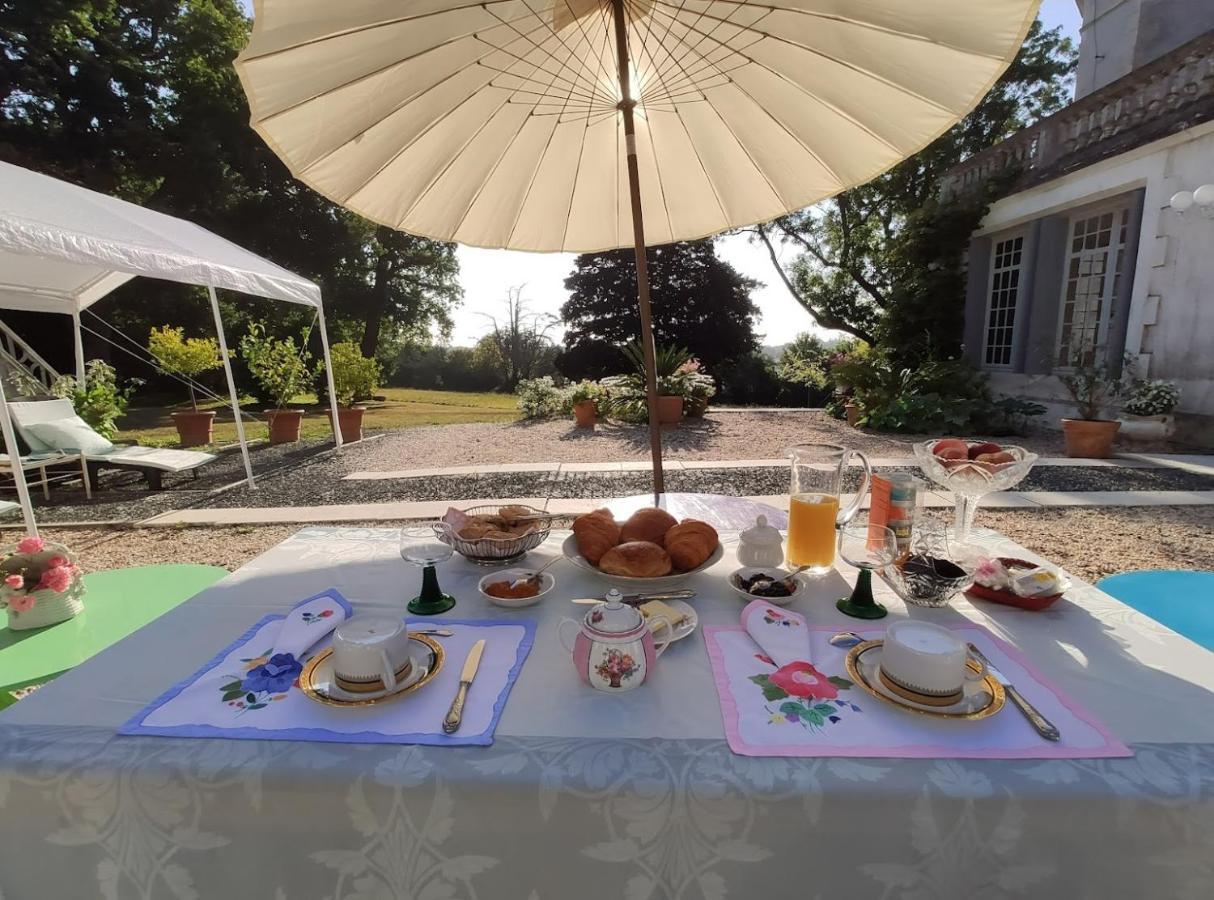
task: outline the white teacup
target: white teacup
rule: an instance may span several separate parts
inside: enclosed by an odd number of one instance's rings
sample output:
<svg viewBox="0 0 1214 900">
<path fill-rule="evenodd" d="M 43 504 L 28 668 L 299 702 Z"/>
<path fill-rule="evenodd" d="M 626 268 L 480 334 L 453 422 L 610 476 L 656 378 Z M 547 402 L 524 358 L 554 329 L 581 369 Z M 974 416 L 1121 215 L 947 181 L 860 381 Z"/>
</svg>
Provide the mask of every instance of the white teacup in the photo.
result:
<svg viewBox="0 0 1214 900">
<path fill-rule="evenodd" d="M 344 690 L 367 693 L 394 689 L 398 683 L 409 676 L 412 666 L 409 637 L 406 622 L 394 616 L 368 614 L 356 616 L 337 626 L 332 639 L 332 662 L 335 682 Z"/>
<path fill-rule="evenodd" d="M 965 641 L 954 632 L 935 624 L 914 620 L 902 620 L 891 624 L 887 629 L 881 651 L 880 678 L 884 686 L 905 699 L 931 706 L 949 706 L 963 699 L 965 683 L 985 677 L 985 667 L 979 665 L 978 672 L 969 666 L 969 652 Z"/>
</svg>

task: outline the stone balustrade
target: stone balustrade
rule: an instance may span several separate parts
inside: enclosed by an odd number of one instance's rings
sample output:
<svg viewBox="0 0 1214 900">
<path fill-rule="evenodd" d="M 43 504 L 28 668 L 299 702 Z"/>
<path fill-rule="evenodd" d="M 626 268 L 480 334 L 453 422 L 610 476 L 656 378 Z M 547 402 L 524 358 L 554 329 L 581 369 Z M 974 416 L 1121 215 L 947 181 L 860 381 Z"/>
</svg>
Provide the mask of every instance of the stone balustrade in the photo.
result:
<svg viewBox="0 0 1214 900">
<path fill-rule="evenodd" d="M 1214 118 L 1214 30 L 1140 68 L 954 167 L 945 178 L 940 191 L 945 199 L 975 189 L 993 175 L 1013 168 L 1021 173 L 1014 188 L 1020 190 L 1191 127 Z"/>
</svg>

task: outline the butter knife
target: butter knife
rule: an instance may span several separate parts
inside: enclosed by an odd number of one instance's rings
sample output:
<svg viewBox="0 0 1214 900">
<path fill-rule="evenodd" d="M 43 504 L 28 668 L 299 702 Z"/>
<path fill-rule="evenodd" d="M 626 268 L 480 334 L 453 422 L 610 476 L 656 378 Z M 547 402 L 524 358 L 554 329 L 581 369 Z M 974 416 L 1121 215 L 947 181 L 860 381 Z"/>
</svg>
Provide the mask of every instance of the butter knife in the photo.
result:
<svg viewBox="0 0 1214 900">
<path fill-rule="evenodd" d="M 652 600 L 685 600 L 694 598 L 697 593 L 693 590 L 685 590 L 663 592 L 628 594 L 622 596 L 621 601 L 627 605 L 637 605 Z M 592 605 L 600 604 L 606 601 L 602 598 L 582 598 L 570 600 L 575 604 Z"/>
<path fill-rule="evenodd" d="M 465 661 L 460 677 L 459 687 L 451 705 L 442 723 L 443 732 L 449 734 L 456 732 L 459 728 L 462 720 L 463 709 L 469 689 L 478 669 L 485 645 L 485 639 L 480 639 L 472 647 Z"/>
<path fill-rule="evenodd" d="M 969 649 L 974 658 L 984 665 L 991 676 L 1004 687 L 1005 692 L 1041 737 L 1051 741 L 1059 741 L 1061 736 L 1060 731 L 1033 706 L 1020 692 L 989 660 L 973 643 L 969 643 Z"/>
</svg>

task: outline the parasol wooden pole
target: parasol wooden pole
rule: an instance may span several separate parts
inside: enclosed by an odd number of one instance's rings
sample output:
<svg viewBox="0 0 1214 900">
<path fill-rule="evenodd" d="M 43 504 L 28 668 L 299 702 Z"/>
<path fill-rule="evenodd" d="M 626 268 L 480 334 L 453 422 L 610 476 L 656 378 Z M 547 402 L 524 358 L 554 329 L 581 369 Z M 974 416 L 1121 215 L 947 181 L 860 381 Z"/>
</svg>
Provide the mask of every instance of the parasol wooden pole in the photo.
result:
<svg viewBox="0 0 1214 900">
<path fill-rule="evenodd" d="M 626 147 L 637 276 L 642 348 L 644 361 L 655 505 L 664 491 L 661 438 L 658 409 L 655 355 L 648 276 L 635 135 L 634 110 L 636 104 L 631 95 L 628 48 L 624 4 L 624 0 L 612 0 L 621 98 L 618 107 L 622 113 Z"/>
</svg>

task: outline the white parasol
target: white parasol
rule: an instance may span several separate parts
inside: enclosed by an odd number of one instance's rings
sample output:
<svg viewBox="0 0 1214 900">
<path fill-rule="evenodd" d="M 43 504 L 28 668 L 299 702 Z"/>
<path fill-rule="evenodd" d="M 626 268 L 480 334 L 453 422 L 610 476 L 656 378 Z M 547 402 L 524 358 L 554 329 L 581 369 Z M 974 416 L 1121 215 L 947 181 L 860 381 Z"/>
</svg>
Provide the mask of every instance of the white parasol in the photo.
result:
<svg viewBox="0 0 1214 900">
<path fill-rule="evenodd" d="M 694 239 L 777 217 L 869 180 L 939 136 L 974 106 L 1013 59 L 1037 11 L 1036 0 L 416 0 L 257 0 L 253 36 L 236 64 L 251 105 L 253 126 L 303 183 L 372 220 L 419 235 L 477 246 L 532 251 L 586 252 L 633 246 L 637 255 L 642 342 L 646 357 L 655 489 L 663 489 L 644 245 Z"/>
</svg>

